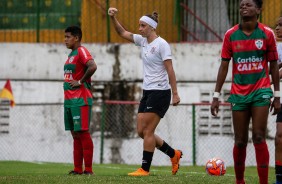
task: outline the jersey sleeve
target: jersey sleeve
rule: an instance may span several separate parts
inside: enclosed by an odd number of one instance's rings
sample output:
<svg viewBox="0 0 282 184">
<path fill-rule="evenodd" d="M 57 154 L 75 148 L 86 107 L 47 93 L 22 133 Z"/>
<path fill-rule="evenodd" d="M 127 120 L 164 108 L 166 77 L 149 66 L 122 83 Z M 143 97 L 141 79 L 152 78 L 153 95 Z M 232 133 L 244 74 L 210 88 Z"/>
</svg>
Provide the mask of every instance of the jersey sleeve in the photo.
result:
<svg viewBox="0 0 282 184">
<path fill-rule="evenodd" d="M 164 42 L 161 42 L 160 47 L 160 54 L 162 61 L 169 60 L 167 59 L 172 59 L 171 49 L 169 45 L 166 41 L 162 41 Z"/>
<path fill-rule="evenodd" d="M 225 34 L 222 46 L 221 56 L 222 60 L 229 61 L 231 58 L 233 53 L 232 51 L 232 47 L 230 37 L 231 34 L 229 33 L 232 31 L 227 31 Z"/>
<path fill-rule="evenodd" d="M 79 60 L 82 64 L 86 65 L 87 61 L 91 60 L 92 59 L 93 59 L 90 53 L 87 49 L 83 47 L 79 47 L 78 50 L 80 60 L 79 58 Z"/>
<path fill-rule="evenodd" d="M 136 46 L 141 46 L 141 45 L 143 38 L 141 35 L 137 34 L 133 34 L 133 39 Z"/>
<path fill-rule="evenodd" d="M 277 47 L 275 38 L 274 33 L 270 28 L 266 29 L 268 30 L 268 39 L 266 40 L 268 40 L 267 44 L 268 42 L 267 53 L 267 61 L 277 61 L 278 59 Z"/>
</svg>

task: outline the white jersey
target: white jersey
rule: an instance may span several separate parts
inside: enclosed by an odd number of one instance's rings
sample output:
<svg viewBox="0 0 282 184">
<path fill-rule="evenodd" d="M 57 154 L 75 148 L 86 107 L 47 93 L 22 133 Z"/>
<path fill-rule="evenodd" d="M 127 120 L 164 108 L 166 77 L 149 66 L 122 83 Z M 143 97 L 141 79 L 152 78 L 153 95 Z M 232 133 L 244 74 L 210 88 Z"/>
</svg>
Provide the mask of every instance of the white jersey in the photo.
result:
<svg viewBox="0 0 282 184">
<path fill-rule="evenodd" d="M 282 63 L 282 42 L 279 43 L 279 41 L 277 45 L 278 57 L 278 63 Z"/>
<path fill-rule="evenodd" d="M 164 61 L 170 59 L 172 59 L 171 50 L 169 45 L 163 38 L 159 37 L 150 43 L 147 42 L 147 39 L 138 34 L 134 34 L 133 36 L 134 42 L 136 45 L 141 47 L 141 55 L 143 63 L 143 89 L 146 90 L 166 90 L 171 88 L 169 82 L 168 74 L 164 65 Z"/>
<path fill-rule="evenodd" d="M 277 45 L 278 59 L 278 64 L 282 63 L 282 42 L 279 43 L 278 41 Z M 282 105 L 282 97 L 280 97 L 280 102 Z M 280 70 L 282 70 L 281 68 Z"/>
</svg>

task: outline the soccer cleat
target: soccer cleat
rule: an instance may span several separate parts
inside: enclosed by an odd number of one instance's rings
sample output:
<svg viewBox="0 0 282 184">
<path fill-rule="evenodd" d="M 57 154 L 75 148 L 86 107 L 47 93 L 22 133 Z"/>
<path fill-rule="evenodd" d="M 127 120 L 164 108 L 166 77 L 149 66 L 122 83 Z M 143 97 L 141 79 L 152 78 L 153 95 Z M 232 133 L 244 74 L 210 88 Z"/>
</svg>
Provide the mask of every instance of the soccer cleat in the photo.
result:
<svg viewBox="0 0 282 184">
<path fill-rule="evenodd" d="M 175 175 L 177 172 L 179 168 L 179 162 L 181 157 L 182 159 L 182 151 L 178 150 L 175 150 L 175 154 L 173 158 L 171 158 L 172 168 L 172 175 Z"/>
<path fill-rule="evenodd" d="M 81 175 L 83 173 L 81 173 L 73 170 L 68 173 L 70 175 Z"/>
<path fill-rule="evenodd" d="M 127 174 L 130 176 L 149 176 L 149 172 L 144 170 L 141 168 L 140 168 L 135 171 Z"/>
<path fill-rule="evenodd" d="M 83 174 L 86 175 L 96 175 L 91 171 L 83 171 Z"/>
<path fill-rule="evenodd" d="M 244 180 L 238 181 L 240 180 L 236 180 L 236 184 L 245 184 L 245 181 Z"/>
</svg>

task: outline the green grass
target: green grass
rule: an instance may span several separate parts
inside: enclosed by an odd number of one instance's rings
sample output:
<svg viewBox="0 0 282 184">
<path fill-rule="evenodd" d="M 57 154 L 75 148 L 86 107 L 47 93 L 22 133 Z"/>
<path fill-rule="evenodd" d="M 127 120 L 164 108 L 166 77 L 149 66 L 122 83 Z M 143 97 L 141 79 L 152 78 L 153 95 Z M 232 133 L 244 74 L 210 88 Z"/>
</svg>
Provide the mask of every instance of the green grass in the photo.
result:
<svg viewBox="0 0 282 184">
<path fill-rule="evenodd" d="M 227 168 L 227 173 L 223 176 L 210 176 L 206 174 L 203 166 L 187 166 L 181 167 L 176 176 L 171 175 L 170 167 L 160 167 L 152 166 L 149 177 L 128 177 L 126 173 L 136 170 L 138 166 L 129 165 L 107 164 L 100 165 L 96 164 L 93 165 L 93 169 L 95 173 L 95 176 L 70 176 L 66 173 L 72 169 L 72 164 L 52 163 L 36 163 L 13 161 L 0 161 L 0 183 L 36 184 L 53 183 L 75 184 L 82 183 L 118 184 L 127 183 L 132 183 L 136 184 L 141 183 L 153 183 L 170 184 L 175 183 L 204 184 L 230 184 L 235 182 L 234 171 L 233 167 Z M 259 184 L 257 174 L 256 167 L 247 167 L 245 173 L 246 184 Z M 274 169 L 270 167 L 269 178 L 269 183 L 271 184 L 275 182 Z"/>
</svg>

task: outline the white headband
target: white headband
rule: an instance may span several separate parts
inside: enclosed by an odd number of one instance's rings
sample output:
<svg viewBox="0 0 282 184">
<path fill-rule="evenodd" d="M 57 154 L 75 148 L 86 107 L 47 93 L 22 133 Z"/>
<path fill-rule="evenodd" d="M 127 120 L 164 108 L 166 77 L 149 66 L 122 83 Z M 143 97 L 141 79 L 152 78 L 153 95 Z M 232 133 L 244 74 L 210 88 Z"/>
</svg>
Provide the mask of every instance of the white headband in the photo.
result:
<svg viewBox="0 0 282 184">
<path fill-rule="evenodd" d="M 146 23 L 155 29 L 157 28 L 157 24 L 158 24 L 156 21 L 151 18 L 147 16 L 142 16 L 140 19 L 140 21 L 142 21 Z"/>
</svg>

